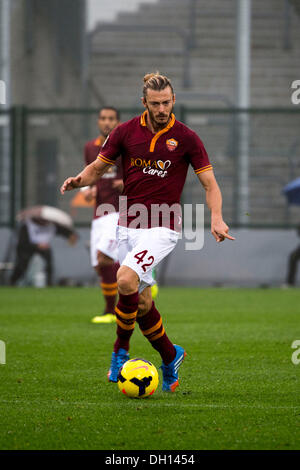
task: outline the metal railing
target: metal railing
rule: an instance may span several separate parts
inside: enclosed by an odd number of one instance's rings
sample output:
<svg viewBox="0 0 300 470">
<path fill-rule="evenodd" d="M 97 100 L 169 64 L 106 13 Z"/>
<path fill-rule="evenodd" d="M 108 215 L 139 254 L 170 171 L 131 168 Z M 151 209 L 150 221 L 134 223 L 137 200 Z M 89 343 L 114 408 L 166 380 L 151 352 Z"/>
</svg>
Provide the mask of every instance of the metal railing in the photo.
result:
<svg viewBox="0 0 300 470">
<path fill-rule="evenodd" d="M 236 225 L 235 210 L 236 158 L 234 140 L 235 117 L 240 113 L 248 113 L 250 121 L 251 146 L 249 155 L 251 208 L 248 226 L 280 227 L 297 225 L 297 208 L 286 207 L 282 187 L 292 179 L 300 175 L 300 140 L 298 134 L 300 126 L 300 109 L 296 107 L 284 108 L 262 108 L 238 109 L 230 107 L 214 108 L 195 108 L 178 104 L 175 110 L 176 118 L 193 128 L 204 142 L 209 154 L 224 196 L 224 210 L 228 222 Z M 10 174 L 7 183 L 9 187 L 9 216 L 0 218 L 0 226 L 14 226 L 16 213 L 26 206 L 40 203 L 38 189 L 45 183 L 45 192 L 47 193 L 48 170 L 41 166 L 41 159 L 46 155 L 40 155 L 41 140 L 46 152 L 48 139 L 54 139 L 58 142 L 56 160 L 54 182 L 48 191 L 54 191 L 58 206 L 68 211 L 70 202 L 67 198 L 59 198 L 58 188 L 63 179 L 70 174 L 76 174 L 83 166 L 83 144 L 97 135 L 96 121 L 98 109 L 94 108 L 72 109 L 14 107 L 7 111 L 0 111 L 0 116 L 8 115 L 11 139 L 10 152 Z M 197 181 L 192 174 L 185 187 L 184 202 L 199 202 Z M 121 108 L 120 111 L 122 122 L 142 112 L 142 108 Z M 83 210 L 84 214 L 78 213 L 75 217 L 75 224 L 80 225 L 89 225 L 91 215 Z M 0 167 L 4 156 L 0 153 Z M 277 129 L 281 129 L 281 135 L 277 135 Z M 274 215 L 267 218 L 268 212 Z M 269 133 L 269 137 L 265 137 L 265 132 Z M 5 204 L 3 199 L 0 204 Z"/>
</svg>

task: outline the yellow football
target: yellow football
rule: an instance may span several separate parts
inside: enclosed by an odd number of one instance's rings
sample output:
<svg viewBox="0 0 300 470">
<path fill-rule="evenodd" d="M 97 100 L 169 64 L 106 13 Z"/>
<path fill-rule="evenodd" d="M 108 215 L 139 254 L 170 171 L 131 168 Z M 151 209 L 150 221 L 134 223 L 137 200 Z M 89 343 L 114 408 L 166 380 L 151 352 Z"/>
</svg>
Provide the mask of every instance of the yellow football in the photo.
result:
<svg viewBox="0 0 300 470">
<path fill-rule="evenodd" d="M 150 362 L 144 359 L 136 358 L 127 361 L 119 370 L 118 379 L 117 383 L 120 390 L 123 393 L 128 397 L 133 398 L 145 398 L 153 394 L 157 388 L 159 381 L 158 373 L 156 367 Z"/>
</svg>

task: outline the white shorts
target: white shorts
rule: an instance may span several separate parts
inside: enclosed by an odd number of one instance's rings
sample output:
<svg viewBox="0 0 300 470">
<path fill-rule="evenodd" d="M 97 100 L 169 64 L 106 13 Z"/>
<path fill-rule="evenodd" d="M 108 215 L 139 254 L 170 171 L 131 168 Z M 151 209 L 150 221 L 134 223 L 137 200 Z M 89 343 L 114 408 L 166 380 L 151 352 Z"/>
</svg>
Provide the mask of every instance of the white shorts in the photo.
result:
<svg viewBox="0 0 300 470">
<path fill-rule="evenodd" d="M 164 227 L 157 227 L 149 229 L 136 229 L 118 226 L 117 230 L 117 234 L 119 253 L 119 259 L 120 265 L 125 265 L 129 267 L 138 274 L 140 281 L 139 292 L 142 292 L 146 287 L 154 285 L 156 282 L 152 276 L 152 271 L 175 247 L 180 234 L 174 231 Z"/>
<path fill-rule="evenodd" d="M 119 213 L 112 213 L 93 220 L 91 228 L 90 245 L 90 251 L 91 263 L 93 267 L 98 266 L 97 252 L 99 251 L 103 253 L 113 259 L 114 261 L 118 261 L 118 249 L 116 235 L 116 231 L 119 217 Z"/>
</svg>

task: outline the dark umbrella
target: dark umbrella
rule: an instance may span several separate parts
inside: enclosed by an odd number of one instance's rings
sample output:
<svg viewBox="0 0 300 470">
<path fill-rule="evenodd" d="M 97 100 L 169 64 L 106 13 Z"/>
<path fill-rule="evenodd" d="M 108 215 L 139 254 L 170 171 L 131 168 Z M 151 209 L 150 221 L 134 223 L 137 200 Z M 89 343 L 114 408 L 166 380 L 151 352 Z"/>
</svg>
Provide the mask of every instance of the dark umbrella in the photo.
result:
<svg viewBox="0 0 300 470">
<path fill-rule="evenodd" d="M 287 184 L 283 189 L 283 192 L 286 196 L 289 204 L 294 205 L 300 205 L 300 177 L 296 179 Z"/>
</svg>

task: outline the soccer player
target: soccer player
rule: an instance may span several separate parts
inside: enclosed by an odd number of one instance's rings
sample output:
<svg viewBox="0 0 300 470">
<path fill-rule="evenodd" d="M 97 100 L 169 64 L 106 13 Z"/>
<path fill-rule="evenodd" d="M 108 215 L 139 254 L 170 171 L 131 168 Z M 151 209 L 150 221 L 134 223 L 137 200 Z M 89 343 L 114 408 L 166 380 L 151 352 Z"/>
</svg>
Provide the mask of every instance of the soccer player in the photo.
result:
<svg viewBox="0 0 300 470">
<path fill-rule="evenodd" d="M 162 216 L 157 218 L 151 216 L 158 204 L 168 208 L 179 204 L 189 165 L 190 163 L 206 192 L 206 201 L 211 213 L 211 232 L 217 242 L 222 242 L 225 238 L 235 240 L 228 233 L 229 229 L 222 217 L 222 196 L 202 141 L 195 133 L 182 123 L 177 121 L 172 111 L 175 103 L 175 95 L 170 80 L 158 72 L 145 75 L 142 102 L 146 110 L 142 115 L 120 125 L 112 132 L 102 148 L 96 160 L 75 177 L 67 178 L 61 187 L 61 193 L 86 184 L 92 184 L 114 163 L 117 156 L 122 156 L 124 187 L 123 194 L 126 198 L 127 210 L 120 209 L 120 219 L 118 229 L 119 259 L 121 266 L 117 274 L 119 300 L 115 310 L 117 318 L 117 334 L 108 375 L 110 381 L 116 382 L 119 368 L 128 360 L 129 343 L 136 321 L 145 336 L 162 357 L 163 390 L 174 392 L 178 384 L 178 369 L 184 359 L 185 351 L 181 346 L 174 345 L 168 337 L 164 328 L 161 316 L 152 299 L 150 286 L 152 282 L 151 270 L 174 249 L 177 241 L 180 219 L 175 213 L 166 221 L 167 217 Z M 134 217 L 134 213 L 141 211 L 143 207 L 147 209 L 147 218 Z"/>
<path fill-rule="evenodd" d="M 114 312 L 117 296 L 117 280 L 116 275 L 119 267 L 116 234 L 118 219 L 119 196 L 123 189 L 122 171 L 120 158 L 118 158 L 115 165 L 111 165 L 107 172 L 93 185 L 84 190 L 85 199 L 89 201 L 95 198 L 94 215 L 91 227 L 90 246 L 90 251 L 91 263 L 99 277 L 99 281 L 105 301 L 105 306 L 103 314 L 93 317 L 91 321 L 94 323 L 111 323 L 117 321 Z M 98 116 L 98 124 L 100 135 L 95 139 L 86 143 L 84 151 L 84 156 L 86 165 L 90 164 L 96 159 L 105 140 L 110 133 L 119 123 L 120 119 L 118 110 L 110 106 L 106 106 L 100 109 Z M 115 211 L 106 215 L 101 216 L 97 210 L 100 204 L 111 204 Z"/>
</svg>

